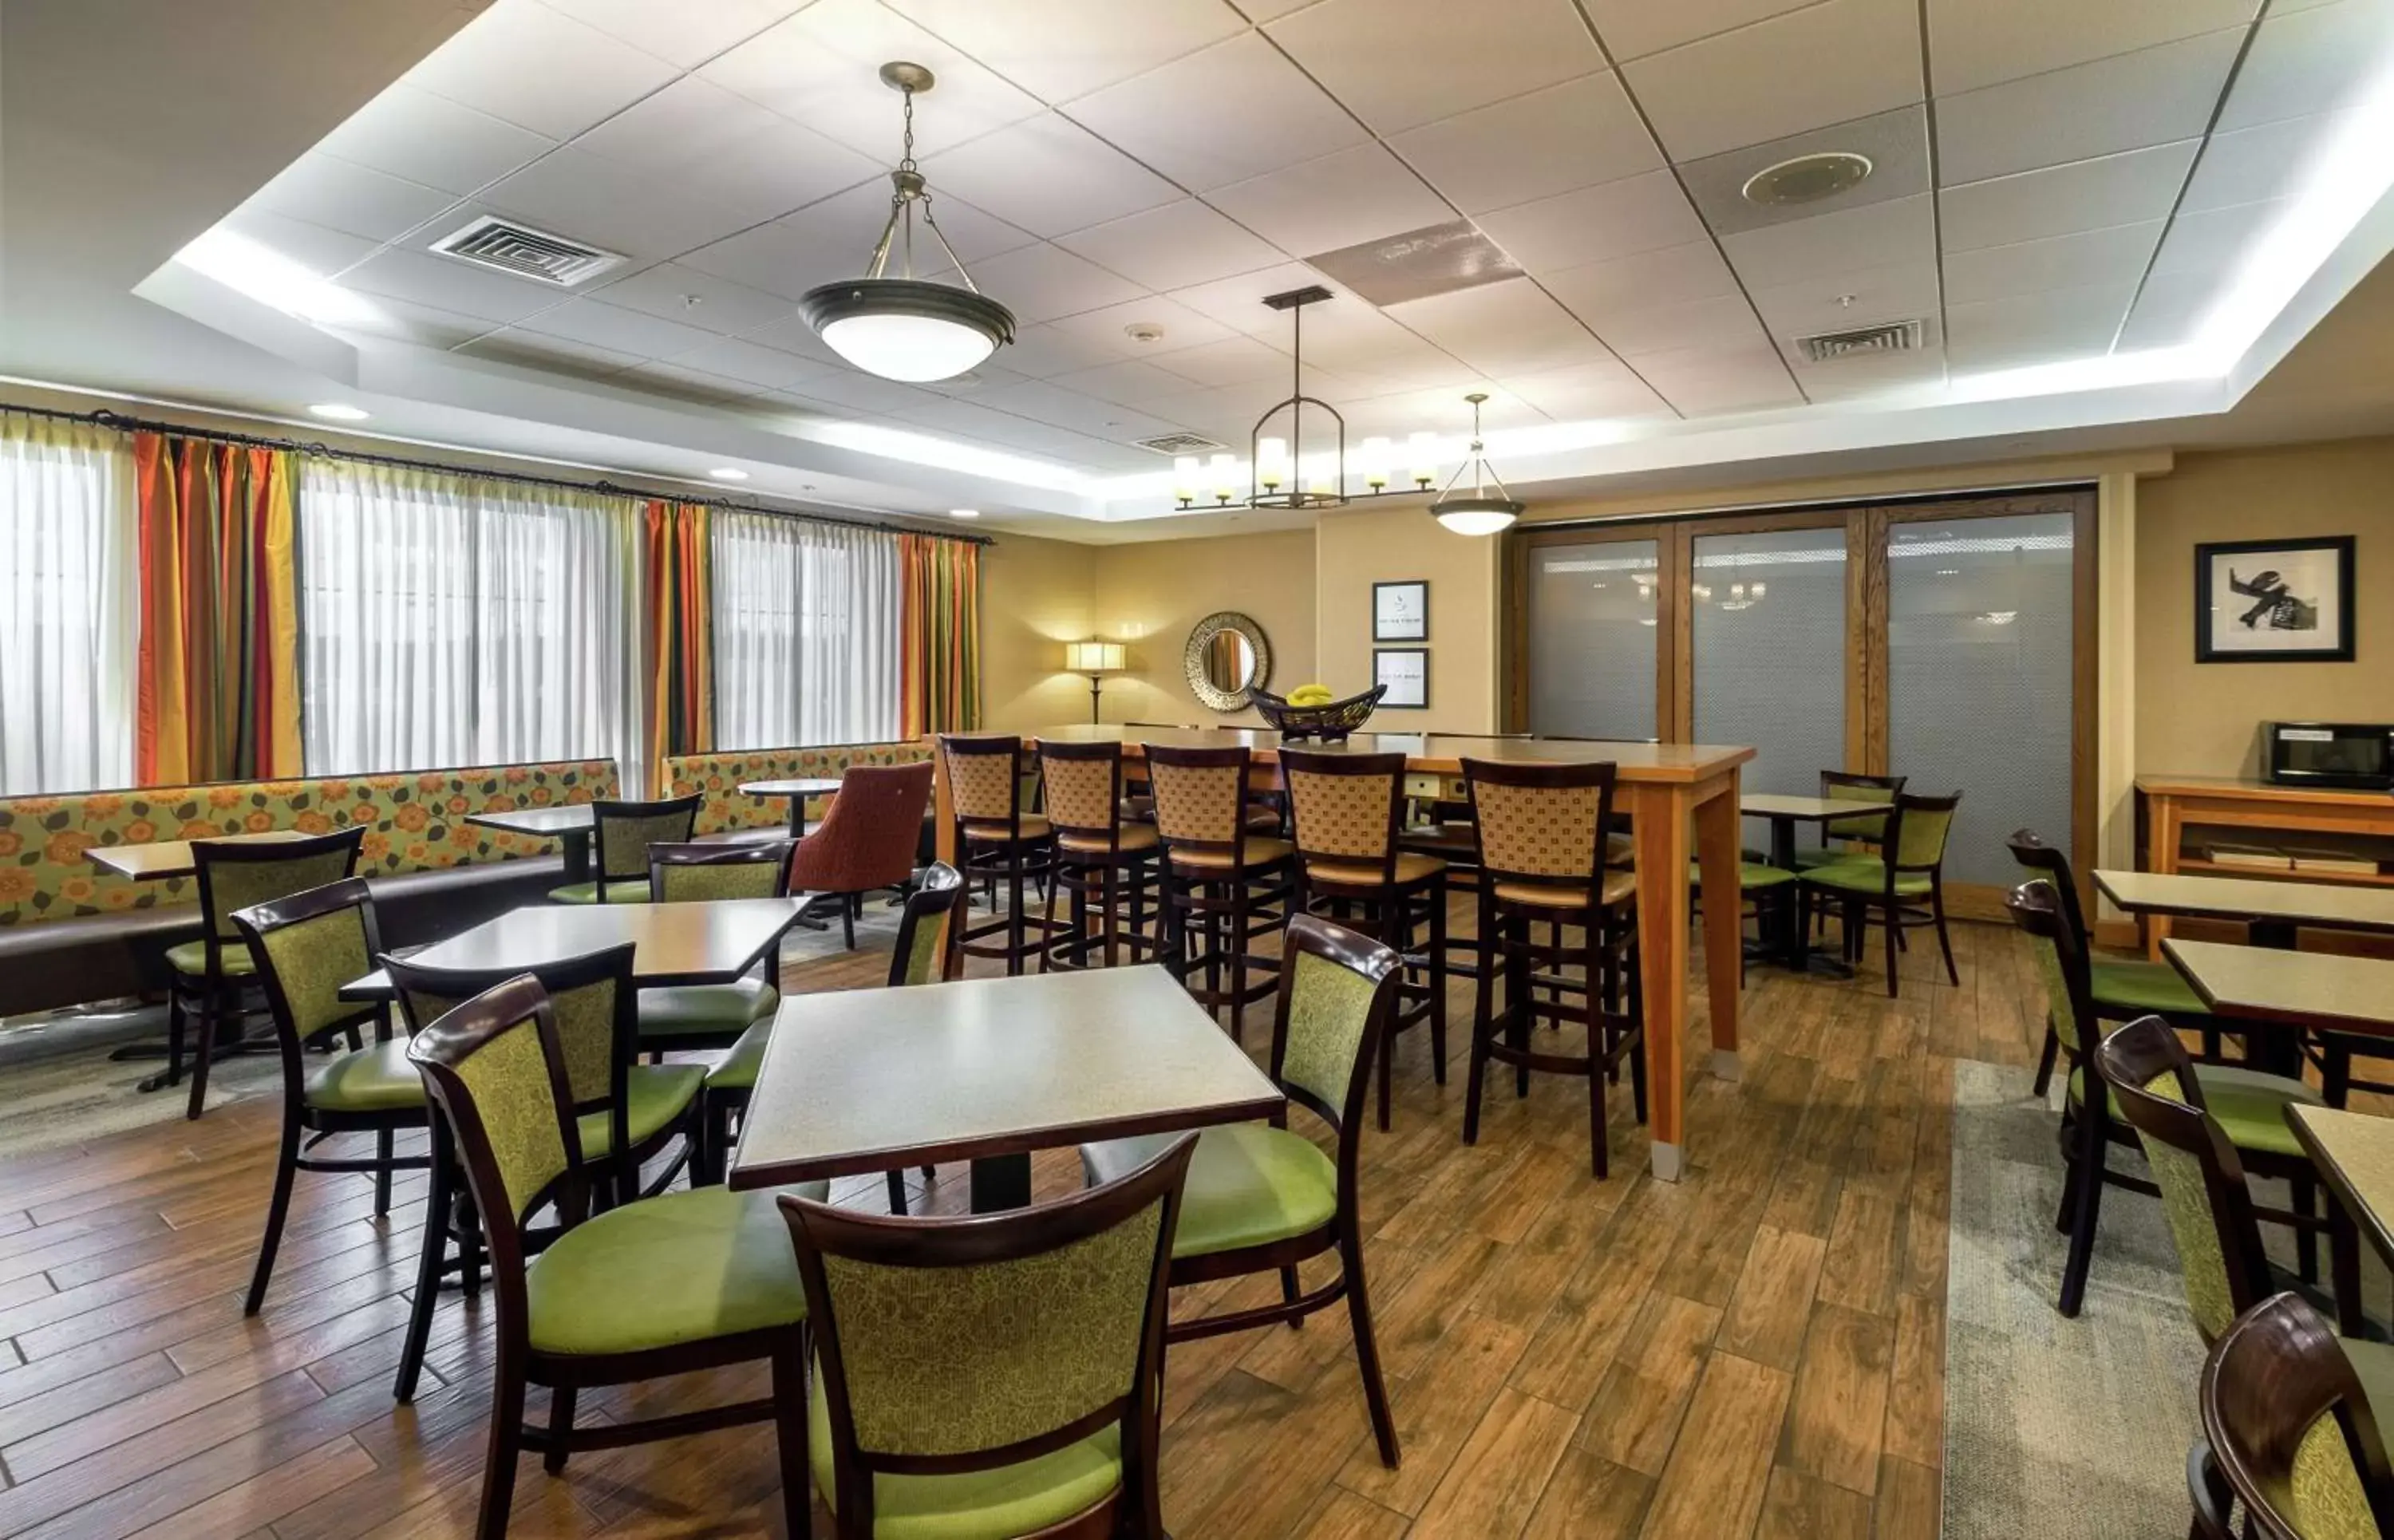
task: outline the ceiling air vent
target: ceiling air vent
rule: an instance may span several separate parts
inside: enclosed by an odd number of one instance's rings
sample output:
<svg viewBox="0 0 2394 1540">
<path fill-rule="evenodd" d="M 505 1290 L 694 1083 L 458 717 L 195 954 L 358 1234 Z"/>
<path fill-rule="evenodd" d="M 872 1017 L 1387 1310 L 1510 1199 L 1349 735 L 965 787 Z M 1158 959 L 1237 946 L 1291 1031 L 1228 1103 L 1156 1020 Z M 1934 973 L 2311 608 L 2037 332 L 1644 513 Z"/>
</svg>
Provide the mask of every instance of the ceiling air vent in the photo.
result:
<svg viewBox="0 0 2394 1540">
<path fill-rule="evenodd" d="M 1808 362 L 1827 362 L 1856 357 L 1914 351 L 1922 346 L 1923 324 L 1918 319 L 1798 337 L 1795 341 Z"/>
<path fill-rule="evenodd" d="M 1137 446 L 1165 456 L 1184 456 L 1225 450 L 1227 445 L 1197 434 L 1182 432 L 1135 441 Z"/>
<path fill-rule="evenodd" d="M 572 287 L 624 262 L 624 257 L 529 227 L 486 215 L 431 245 L 433 253 L 560 287 Z"/>
</svg>

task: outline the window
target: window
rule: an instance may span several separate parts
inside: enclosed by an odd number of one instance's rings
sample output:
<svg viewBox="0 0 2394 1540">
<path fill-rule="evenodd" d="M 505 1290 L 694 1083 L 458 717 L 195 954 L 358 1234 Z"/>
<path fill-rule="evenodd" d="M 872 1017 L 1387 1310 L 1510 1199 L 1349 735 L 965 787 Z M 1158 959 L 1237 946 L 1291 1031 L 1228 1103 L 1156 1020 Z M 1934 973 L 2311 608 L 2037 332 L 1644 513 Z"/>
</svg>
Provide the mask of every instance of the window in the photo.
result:
<svg viewBox="0 0 2394 1540">
<path fill-rule="evenodd" d="M 1658 737 L 1657 716 L 1659 541 L 1649 538 L 1539 546 L 1529 552 L 1527 584 L 1529 646 L 1547 665 L 1531 671 L 1528 725 L 1542 735 L 1642 741 Z"/>
<path fill-rule="evenodd" d="M 1841 770 L 1847 764 L 1847 533 L 1842 517 L 1827 526 L 1694 535 L 1689 620 L 1692 665 L 1692 742 L 1750 744 L 1758 755 L 1741 773 L 1743 791 L 1815 796 L 1821 771 Z"/>
<path fill-rule="evenodd" d="M 888 741 L 897 738 L 900 694 L 900 567 L 896 536 L 883 532 L 767 515 L 722 511 L 710 520 L 717 744 L 725 750 Z"/>
<path fill-rule="evenodd" d="M 124 435 L 86 425 L 0 414 L 0 796 L 125 786 L 133 780 L 133 682 L 137 659 L 138 536 L 135 480 L 129 444 Z"/>
<path fill-rule="evenodd" d="M 362 773 L 454 765 L 613 757 L 627 792 L 646 784 L 635 637 L 636 506 L 627 500 L 565 489 L 342 461 L 310 461 L 304 477 L 300 507 L 303 735 L 307 770 L 313 774 Z"/>
</svg>

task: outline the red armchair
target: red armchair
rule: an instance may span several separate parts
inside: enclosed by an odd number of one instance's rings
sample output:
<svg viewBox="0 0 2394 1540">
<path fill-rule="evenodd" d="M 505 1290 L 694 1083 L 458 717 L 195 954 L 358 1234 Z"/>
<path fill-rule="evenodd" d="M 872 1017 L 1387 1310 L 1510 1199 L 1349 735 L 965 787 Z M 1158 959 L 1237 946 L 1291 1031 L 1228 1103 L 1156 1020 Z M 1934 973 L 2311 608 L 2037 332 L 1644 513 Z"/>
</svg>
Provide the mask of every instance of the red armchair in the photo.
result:
<svg viewBox="0 0 2394 1540">
<path fill-rule="evenodd" d="M 818 827 L 800 841 L 791 861 L 790 890 L 839 895 L 845 945 L 854 948 L 854 919 L 864 893 L 905 884 L 913 874 L 924 816 L 932 792 L 934 767 L 928 759 L 906 765 L 849 767 Z"/>
</svg>

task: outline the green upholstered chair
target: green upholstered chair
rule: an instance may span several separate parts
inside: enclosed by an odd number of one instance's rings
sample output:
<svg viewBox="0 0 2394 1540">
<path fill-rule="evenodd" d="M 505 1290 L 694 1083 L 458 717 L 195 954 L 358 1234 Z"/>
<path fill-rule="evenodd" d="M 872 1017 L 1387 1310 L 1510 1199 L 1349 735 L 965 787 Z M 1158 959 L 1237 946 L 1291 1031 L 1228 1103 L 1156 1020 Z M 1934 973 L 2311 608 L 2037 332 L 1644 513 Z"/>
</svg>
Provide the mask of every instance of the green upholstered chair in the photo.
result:
<svg viewBox="0 0 2394 1540">
<path fill-rule="evenodd" d="M 804 1293 L 770 1193 L 695 1188 L 589 1213 L 591 1173 L 574 1086 L 576 1057 L 556 1003 L 533 977 L 521 975 L 444 1013 L 416 1033 L 408 1046 L 486 1225 L 496 1311 L 494 1388 L 478 1535 L 490 1540 L 505 1533 L 520 1450 L 540 1450 L 550 1474 L 562 1470 L 569 1454 L 764 1421 L 779 1426 L 785 1526 L 794 1537 L 806 1534 Z M 574 1429 L 575 1401 L 582 1390 L 761 1361 L 772 1366 L 770 1399 Z M 560 1227 L 537 1257 L 529 1256 L 525 1221 L 543 1207 L 554 1207 Z M 547 1427 L 525 1427 L 527 1385 L 549 1387 Z"/>
<path fill-rule="evenodd" d="M 197 1119 L 202 1114 L 210 1065 L 217 1053 L 217 1036 L 228 1024 L 238 1034 L 241 991 L 256 980 L 256 964 L 231 916 L 238 910 L 335 882 L 354 874 L 365 829 L 354 827 L 327 835 L 284 840 L 198 840 L 191 842 L 204 926 L 202 938 L 168 947 L 164 955 L 170 968 L 168 1085 L 178 1075 L 187 1015 L 197 1017 L 196 1051 L 191 1060 L 187 1118 Z"/>
<path fill-rule="evenodd" d="M 2334 1336 L 2314 1310 L 2292 1294 L 2266 1298 L 2237 1317 L 2212 1347 L 2197 1389 L 2202 1438 L 2190 1455 L 2188 1476 L 2195 1540 L 2231 1540 L 2231 1499 L 2241 1499 L 2246 1513 L 2242 1534 L 2278 1540 L 2373 1540 L 2394 1532 L 2394 1469 L 2389 1469 L 2377 1415 L 2353 1355 L 2359 1344 Z"/>
<path fill-rule="evenodd" d="M 399 995 L 411 1032 L 419 1032 L 456 1006 L 519 975 L 529 974 L 541 984 L 551 1001 L 578 1124 L 576 1148 L 593 1170 L 597 1200 L 603 1205 L 638 1197 L 642 1165 L 680 1139 L 685 1153 L 694 1158 L 701 1141 L 701 1095 L 706 1071 L 703 1064 L 638 1064 L 632 965 L 636 948 L 628 942 L 602 951 L 520 968 L 441 969 L 387 956 L 378 959 Z M 397 1378 L 397 1400 L 411 1401 L 438 1284 L 448 1270 L 457 1174 L 437 1131 L 417 1290 Z M 453 1223 L 469 1282 L 480 1257 L 475 1226 L 462 1214 Z M 651 1195 L 668 1186 L 681 1168 L 678 1159 L 651 1184 Z"/>
<path fill-rule="evenodd" d="M 2072 1237 L 2058 1306 L 2064 1316 L 2077 1315 L 2090 1267 L 2103 1188 L 2110 1184 L 2151 1194 L 2153 1184 L 2110 1170 L 2107 1161 L 2110 1145 L 2136 1143 L 2136 1136 L 2123 1120 L 2122 1098 L 2096 1069 L 2097 1020 L 2089 993 L 2089 972 L 2082 938 L 2066 922 L 2055 885 L 2041 879 L 2018 887 L 2005 901 L 2013 919 L 2029 936 L 2056 1027 L 2070 1060 L 2064 1112 L 2058 1137 L 2066 1168 L 2063 1203 L 2056 1224 Z M 2306 1275 L 2315 1274 L 2316 1176 L 2282 1116 L 2288 1103 L 2320 1101 L 2319 1093 L 2301 1082 L 2235 1066 L 2193 1065 L 2191 1083 L 2200 1086 L 2202 1101 L 2254 1170 L 2288 1180 L 2298 1211 L 2270 1213 L 2296 1229 Z M 2088 1085 L 2107 1086 L 2107 1095 L 2089 1097 Z M 2142 1087 L 2152 1076 L 2130 1083 Z"/>
<path fill-rule="evenodd" d="M 651 801 L 598 800 L 592 804 L 595 859 L 598 874 L 594 879 L 553 888 L 548 896 L 555 902 L 573 903 L 646 902 L 651 898 L 649 851 L 651 845 L 690 842 L 704 798 L 701 793 Z"/>
<path fill-rule="evenodd" d="M 1941 866 L 1961 792 L 1943 796 L 1899 795 L 1886 819 L 1879 856 L 1855 855 L 1802 870 L 1799 875 L 1799 923 L 1809 931 L 1810 904 L 1820 902 L 1836 905 L 1841 910 L 1848 961 L 1861 964 L 1868 924 L 1876 923 L 1884 928 L 1886 978 L 1890 999 L 1898 995 L 1897 959 L 1901 929 L 1934 926 L 1951 982 L 1958 988 L 1959 979 L 1950 942 L 1941 886 Z"/>
<path fill-rule="evenodd" d="M 2011 835 L 2006 846 L 2030 880 L 2042 876 L 2052 881 L 2066 923 L 2075 930 L 2088 957 L 2091 1002 L 2098 1020 L 2122 1021 L 2154 1013 L 2180 1027 L 2200 1032 L 2205 1046 L 2204 1060 L 2217 1062 L 2223 1028 L 2242 1033 L 2210 1014 L 2182 975 L 2169 964 L 2146 960 L 2097 957 L 2067 854 L 2025 827 Z M 2038 1097 L 2045 1096 L 2059 1047 L 2058 1030 L 2048 1018 L 2033 1090 Z"/>
<path fill-rule="evenodd" d="M 652 1054 L 671 1049 L 718 1049 L 732 1046 L 752 1025 L 770 1018 L 780 1000 L 770 976 L 717 983 L 651 988 L 638 991 L 637 1007 L 638 1047 Z M 796 843 L 783 840 L 651 844 L 648 849 L 651 892 L 657 902 L 704 902 L 779 898 L 787 892 L 787 872 Z M 760 967 L 770 976 L 776 966 L 770 956 Z"/>
<path fill-rule="evenodd" d="M 428 1114 L 420 1078 L 405 1056 L 405 1041 L 393 1038 L 385 1007 L 344 1002 L 339 987 L 371 971 L 380 945 L 374 903 L 363 879 L 346 877 L 326 885 L 236 911 L 231 915 L 264 987 L 281 1056 L 283 1115 L 273 1187 L 244 1313 L 255 1315 L 262 1305 L 284 1228 L 296 1175 L 300 1171 L 372 1174 L 376 1216 L 389 1212 L 392 1172 L 426 1169 L 428 1157 L 394 1154 L 395 1133 L 427 1126 Z M 373 1133 L 375 1153 L 364 1158 L 311 1156 L 306 1153 L 335 1135 Z"/>
<path fill-rule="evenodd" d="M 1016 1536 L 1164 1539 L 1158 1490 L 1159 1427 L 1171 1250 L 1195 1137 L 1181 1134 L 1117 1179 L 1038 1207 L 948 1220 L 914 1220 L 842 1211 L 800 1197 L 781 1200 L 807 1297 L 816 1361 L 805 1449 L 841 1540 L 987 1540 Z"/>
<path fill-rule="evenodd" d="M 1752 859 L 1741 859 L 1739 877 L 1741 917 L 1758 917 L 1765 903 L 1795 904 L 1799 873 Z M 1689 862 L 1689 879 L 1690 893 L 1700 900 L 1702 895 L 1701 862 Z M 1743 985 L 1748 958 L 1746 949 L 1740 950 L 1740 979 Z M 1789 912 L 1785 922 L 1792 926 L 1797 922 L 1794 914 Z"/>
<path fill-rule="evenodd" d="M 963 878 L 954 867 L 936 862 L 925 869 L 917 889 L 907 897 L 887 981 L 888 988 L 936 982 L 944 977 L 943 925 L 963 894 Z M 695 1181 L 721 1181 L 734 1140 L 733 1122 L 749 1102 L 772 1030 L 770 1016 L 745 1030 L 727 1055 L 709 1072 L 705 1086 L 704 1133 Z M 906 1204 L 902 1175 L 895 1169 L 887 1174 L 890 1212 L 905 1215 Z"/>
<path fill-rule="evenodd" d="M 1168 1330 L 1171 1341 L 1191 1340 L 1282 1322 L 1291 1323 L 1345 1299 L 1372 1426 L 1383 1464 L 1395 1468 L 1401 1454 L 1377 1354 L 1365 1273 L 1359 1210 L 1359 1160 L 1375 1059 L 1387 1049 L 1401 958 L 1393 948 L 1314 916 L 1297 915 L 1289 920 L 1279 981 L 1270 1060 L 1272 1077 L 1286 1098 L 1322 1120 L 1336 1136 L 1335 1158 L 1288 1126 L 1284 1111 L 1268 1123 L 1208 1126 L 1198 1139 L 1173 1252 L 1171 1282 L 1179 1286 L 1278 1270 L 1283 1302 L 1177 1321 Z M 1171 1136 L 1151 1136 L 1082 1146 L 1083 1169 L 1091 1182 L 1114 1180 L 1155 1158 Z M 1335 1249 L 1340 1258 L 1339 1275 L 1311 1292 L 1299 1293 L 1297 1264 Z"/>
<path fill-rule="evenodd" d="M 1821 825 L 1822 844 L 1816 846 L 1795 850 L 1794 866 L 1798 873 L 1872 852 L 1862 847 L 1876 847 L 1885 841 L 1887 814 L 1865 814 Z M 1895 801 L 1907 784 L 1905 776 L 1823 770 L 1820 774 L 1820 796 L 1826 800 L 1879 803 Z"/>
</svg>

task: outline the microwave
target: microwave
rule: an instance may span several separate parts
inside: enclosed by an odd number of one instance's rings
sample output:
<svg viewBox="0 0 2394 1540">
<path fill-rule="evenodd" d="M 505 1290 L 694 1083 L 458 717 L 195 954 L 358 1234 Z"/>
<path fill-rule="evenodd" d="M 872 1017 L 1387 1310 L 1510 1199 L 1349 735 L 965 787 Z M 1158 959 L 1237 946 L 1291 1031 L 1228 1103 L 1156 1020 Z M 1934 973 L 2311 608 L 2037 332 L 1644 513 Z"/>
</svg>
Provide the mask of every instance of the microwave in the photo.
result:
<svg viewBox="0 0 2394 1540">
<path fill-rule="evenodd" d="M 2307 722 L 2273 722 L 2264 724 L 2263 763 L 2267 780 L 2278 784 L 2366 790 L 2394 790 L 2394 724 L 2339 724 Z"/>
</svg>

